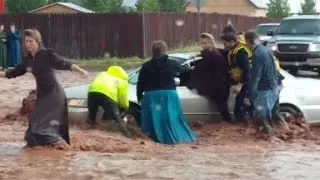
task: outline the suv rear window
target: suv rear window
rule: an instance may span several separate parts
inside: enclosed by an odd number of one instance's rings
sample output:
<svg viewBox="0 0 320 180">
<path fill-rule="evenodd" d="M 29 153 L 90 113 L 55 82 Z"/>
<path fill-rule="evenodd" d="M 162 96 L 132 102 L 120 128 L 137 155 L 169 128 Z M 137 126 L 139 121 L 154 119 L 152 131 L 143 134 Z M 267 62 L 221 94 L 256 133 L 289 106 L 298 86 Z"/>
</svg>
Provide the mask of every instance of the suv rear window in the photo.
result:
<svg viewBox="0 0 320 180">
<path fill-rule="evenodd" d="M 283 20 L 278 28 L 275 33 L 276 34 L 294 34 L 319 35 L 320 33 L 320 19 L 289 19 L 287 20 Z"/>
</svg>

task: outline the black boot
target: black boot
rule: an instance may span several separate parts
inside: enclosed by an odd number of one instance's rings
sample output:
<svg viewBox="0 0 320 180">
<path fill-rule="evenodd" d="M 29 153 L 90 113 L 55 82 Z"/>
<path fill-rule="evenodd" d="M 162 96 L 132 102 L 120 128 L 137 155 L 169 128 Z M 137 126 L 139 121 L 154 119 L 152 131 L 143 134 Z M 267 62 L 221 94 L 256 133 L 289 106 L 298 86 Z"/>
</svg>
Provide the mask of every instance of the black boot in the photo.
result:
<svg viewBox="0 0 320 180">
<path fill-rule="evenodd" d="M 93 121 L 89 119 L 87 119 L 86 122 L 88 124 L 92 126 L 93 126 L 97 124 L 96 121 Z"/>
<path fill-rule="evenodd" d="M 289 129 L 289 127 L 285 119 L 278 113 L 274 114 L 273 113 L 272 120 L 276 122 L 277 122 L 282 125 L 285 129 Z"/>
<path fill-rule="evenodd" d="M 263 130 L 266 134 L 271 135 L 272 135 L 273 131 L 271 126 L 268 120 L 266 119 L 262 119 L 261 122 L 261 124 L 263 128 Z"/>
</svg>

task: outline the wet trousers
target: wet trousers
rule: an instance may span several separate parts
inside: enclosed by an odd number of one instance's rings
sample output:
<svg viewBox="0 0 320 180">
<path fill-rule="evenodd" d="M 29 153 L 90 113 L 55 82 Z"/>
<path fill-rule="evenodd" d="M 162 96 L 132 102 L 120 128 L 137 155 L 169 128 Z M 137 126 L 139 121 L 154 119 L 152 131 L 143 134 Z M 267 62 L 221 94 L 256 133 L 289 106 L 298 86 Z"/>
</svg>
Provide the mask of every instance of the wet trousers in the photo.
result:
<svg viewBox="0 0 320 180">
<path fill-rule="evenodd" d="M 252 105 L 250 106 L 246 106 L 244 103 L 244 98 L 245 98 L 248 87 L 247 85 L 243 85 L 238 95 L 236 96 L 234 110 L 234 114 L 236 121 L 245 121 L 246 116 L 248 113 L 251 119 L 253 117 L 253 113 L 254 109 Z"/>
<path fill-rule="evenodd" d="M 216 104 L 221 116 L 222 116 L 223 120 L 228 121 L 232 121 L 232 118 L 229 111 L 228 103 L 230 92 L 230 86 L 226 86 L 226 87 L 222 89 L 219 93 L 213 93 L 208 96 L 208 97 L 211 102 Z"/>
<path fill-rule="evenodd" d="M 272 128 L 268 121 L 271 116 L 271 112 L 274 107 L 275 103 L 277 100 L 279 96 L 279 90 L 277 89 L 272 90 L 258 91 L 256 98 L 253 100 L 254 106 L 254 113 L 255 117 L 259 120 L 263 127 L 267 132 L 270 132 Z"/>
<path fill-rule="evenodd" d="M 98 109 L 101 106 L 104 110 L 103 120 L 114 120 L 121 121 L 121 118 L 119 109 L 117 104 L 111 99 L 107 96 L 101 93 L 95 92 L 92 92 L 88 93 L 88 123 L 93 124 L 97 123 L 96 122 L 96 117 Z"/>
</svg>

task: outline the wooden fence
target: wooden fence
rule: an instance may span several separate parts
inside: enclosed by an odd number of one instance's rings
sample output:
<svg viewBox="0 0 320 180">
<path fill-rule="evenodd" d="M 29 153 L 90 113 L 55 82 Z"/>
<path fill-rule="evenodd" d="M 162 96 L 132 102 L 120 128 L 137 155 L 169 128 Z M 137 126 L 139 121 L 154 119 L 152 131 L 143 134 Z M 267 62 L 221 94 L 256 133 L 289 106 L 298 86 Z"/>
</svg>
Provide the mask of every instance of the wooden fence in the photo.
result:
<svg viewBox="0 0 320 180">
<path fill-rule="evenodd" d="M 22 14 L 14 15 L 8 14 L 0 15 L 0 23 L 6 25 L 11 21 L 15 22 L 18 29 L 35 28 L 41 32 L 45 46 L 56 49 L 61 54 L 70 58 L 81 58 L 100 57 L 108 53 L 112 56 L 119 56 L 123 57 L 132 56 L 137 56 L 142 57 L 150 55 L 150 46 L 154 40 L 163 40 L 167 42 L 169 47 L 173 47 L 190 44 L 198 41 L 198 23 L 202 32 L 210 32 L 218 39 L 225 24 L 226 17 L 231 17 L 234 24 L 237 30 L 247 30 L 260 23 L 271 22 L 279 22 L 271 19 L 212 13 L 213 14 L 201 14 L 199 19 L 198 13 L 122 13 L 120 14 Z M 183 26 L 176 26 L 176 20 L 184 20 Z"/>
</svg>

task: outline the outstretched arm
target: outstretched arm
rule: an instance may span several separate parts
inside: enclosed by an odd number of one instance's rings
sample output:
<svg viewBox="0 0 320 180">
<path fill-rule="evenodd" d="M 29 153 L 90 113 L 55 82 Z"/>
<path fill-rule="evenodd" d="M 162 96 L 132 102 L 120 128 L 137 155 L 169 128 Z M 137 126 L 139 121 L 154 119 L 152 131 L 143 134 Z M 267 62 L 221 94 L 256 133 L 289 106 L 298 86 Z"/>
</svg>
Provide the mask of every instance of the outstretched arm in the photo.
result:
<svg viewBox="0 0 320 180">
<path fill-rule="evenodd" d="M 0 72 L 0 77 L 3 78 L 9 78 L 7 79 L 15 78 L 19 76 L 21 76 L 25 74 L 26 74 L 27 70 L 26 65 L 25 67 L 25 63 L 24 65 L 23 63 L 18 65 L 13 69 L 9 70 L 5 72 Z"/>
<path fill-rule="evenodd" d="M 84 78 L 88 78 L 89 75 L 87 71 L 74 64 L 72 64 L 71 67 L 71 71 L 77 72 L 81 74 Z"/>
<path fill-rule="evenodd" d="M 64 58 L 58 55 L 57 53 L 53 52 L 51 54 L 51 64 L 52 68 L 59 70 L 68 70 L 80 73 L 81 74 L 86 78 L 88 77 L 88 72 L 76 65 L 71 63 L 71 61 L 67 60 Z"/>
</svg>

